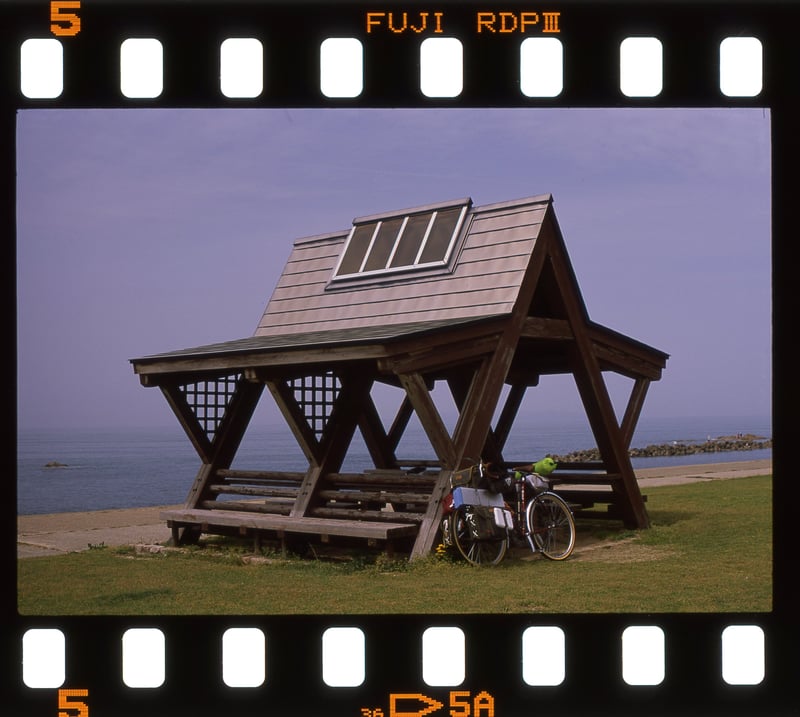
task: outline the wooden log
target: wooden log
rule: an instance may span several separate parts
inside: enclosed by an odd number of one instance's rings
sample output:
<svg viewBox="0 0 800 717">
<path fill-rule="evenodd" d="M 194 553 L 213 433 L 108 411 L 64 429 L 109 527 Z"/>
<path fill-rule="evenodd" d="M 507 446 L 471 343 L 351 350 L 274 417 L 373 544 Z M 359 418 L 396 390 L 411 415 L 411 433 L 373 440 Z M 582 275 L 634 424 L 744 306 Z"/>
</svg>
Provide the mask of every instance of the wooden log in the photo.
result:
<svg viewBox="0 0 800 717">
<path fill-rule="evenodd" d="M 224 485 L 217 484 L 209 487 L 209 491 L 216 494 L 248 495 L 253 496 L 275 497 L 295 499 L 298 492 L 297 488 L 286 488 L 251 486 L 242 486 Z"/>
<path fill-rule="evenodd" d="M 367 490 L 345 491 L 322 489 L 318 494 L 320 498 L 331 500 L 340 500 L 346 502 L 361 501 L 399 503 L 419 503 L 426 504 L 430 498 L 430 493 L 422 493 L 374 490 L 374 491 Z"/>
<path fill-rule="evenodd" d="M 417 513 L 405 511 L 387 511 L 365 510 L 351 508 L 317 507 L 309 511 L 310 515 L 314 517 L 342 520 L 366 520 L 382 522 L 406 522 L 418 524 L 422 521 L 423 515 L 421 512 Z"/>
<path fill-rule="evenodd" d="M 358 486 L 366 485 L 395 486 L 424 487 L 432 487 L 436 482 L 436 476 L 426 476 L 375 474 L 334 474 L 326 475 L 326 480 L 330 483 L 337 486 L 347 485 Z"/>
<path fill-rule="evenodd" d="M 277 502 L 245 501 L 202 501 L 198 507 L 204 510 L 211 511 L 231 511 L 288 515 L 291 509 L 292 502 L 281 503 Z"/>
<path fill-rule="evenodd" d="M 248 470 L 226 469 L 220 469 L 215 473 L 218 477 L 234 479 L 239 479 L 243 478 L 255 480 L 297 481 L 301 482 L 305 476 L 305 472 L 270 471 Z"/>
</svg>

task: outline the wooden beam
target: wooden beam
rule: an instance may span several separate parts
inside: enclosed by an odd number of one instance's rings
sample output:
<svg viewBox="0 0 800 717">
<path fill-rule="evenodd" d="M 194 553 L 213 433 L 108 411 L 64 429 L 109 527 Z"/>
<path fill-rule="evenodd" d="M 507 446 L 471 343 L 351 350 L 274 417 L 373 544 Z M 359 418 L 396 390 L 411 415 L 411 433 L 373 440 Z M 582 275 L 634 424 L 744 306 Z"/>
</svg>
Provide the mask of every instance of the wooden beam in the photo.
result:
<svg viewBox="0 0 800 717">
<path fill-rule="evenodd" d="M 537 240 L 537 247 L 532 254 L 510 316 L 506 319 L 502 333 L 497 339 L 493 352 L 482 364 L 474 378 L 454 433 L 454 440 L 459 462 L 455 469 L 463 467 L 461 463 L 467 458 L 481 452 L 491 426 L 491 422 L 505 382 L 517 351 L 524 326 L 529 318 L 528 314 L 545 261 L 545 253 L 539 249 Z M 552 212 L 545 214 L 546 219 Z"/>
<path fill-rule="evenodd" d="M 228 468 L 234 459 L 253 414 L 263 392 L 263 385 L 253 383 L 242 377 L 239 380 L 235 391 L 231 397 L 215 433 L 215 437 L 213 443 L 215 468 Z"/>
<path fill-rule="evenodd" d="M 453 375 L 447 380 L 455 403 L 462 414 L 474 381 L 478 380 L 479 370 L 475 370 L 471 377 L 464 374 Z M 490 425 L 482 450 L 475 456 L 466 456 L 467 463 L 477 463 L 480 459 L 496 464 L 503 464 L 502 447 L 497 441 Z"/>
<path fill-rule="evenodd" d="M 441 346 L 428 345 L 418 350 L 379 361 L 379 366 L 382 371 L 398 374 L 416 372 L 423 373 L 443 368 L 450 368 L 466 362 L 470 362 L 480 357 L 490 355 L 496 347 L 499 335 L 492 334 L 478 339 L 461 340 Z"/>
<path fill-rule="evenodd" d="M 412 406 L 417 414 L 434 450 L 444 466 L 452 469 L 456 461 L 456 453 L 453 442 L 430 395 L 428 388 L 424 379 L 419 373 L 413 372 L 406 374 L 402 374 L 398 377 Z"/>
<path fill-rule="evenodd" d="M 212 454 L 212 447 L 210 439 L 200 424 L 196 416 L 187 402 L 184 394 L 176 384 L 171 383 L 160 386 L 161 391 L 202 461 L 210 462 Z"/>
<path fill-rule="evenodd" d="M 322 479 L 329 473 L 338 472 L 345 457 L 358 423 L 363 403 L 369 395 L 374 379 L 355 371 L 342 374 L 338 376 L 341 388 L 334 402 L 332 411 L 325 426 L 320 444 L 321 453 L 319 463 L 310 467 L 299 489 L 297 499 L 291 511 L 292 516 L 305 516 L 315 500 Z"/>
<path fill-rule="evenodd" d="M 511 428 L 516 417 L 527 389 L 527 385 L 518 383 L 511 386 L 494 431 L 495 439 L 501 449 L 504 447 L 510 433 Z"/>
<path fill-rule="evenodd" d="M 521 334 L 522 338 L 528 338 L 558 340 L 572 340 L 574 336 L 569 324 L 566 320 L 540 317 L 528 316 L 525 321 Z"/>
<path fill-rule="evenodd" d="M 309 425 L 305 415 L 298 404 L 290 387 L 283 380 L 267 380 L 266 385 L 310 465 L 317 465 L 321 459 L 321 449 L 314 433 Z"/>
<path fill-rule="evenodd" d="M 623 441 L 626 449 L 629 449 L 650 383 L 650 381 L 642 378 L 635 380 L 627 405 L 621 426 Z"/>
<path fill-rule="evenodd" d="M 649 526 L 649 520 L 644 503 L 600 368 L 588 330 L 588 317 L 573 273 L 564 254 L 563 241 L 554 219 L 550 217 L 543 225 L 539 241 L 545 240 L 549 257 L 566 315 L 574 336 L 574 342 L 571 349 L 574 376 L 607 472 L 620 474 L 623 480 L 613 486 L 626 524 L 630 527 L 645 528 Z"/>
<path fill-rule="evenodd" d="M 599 362 L 609 369 L 633 379 L 645 377 L 651 380 L 660 380 L 663 367 L 594 340 L 594 352 Z"/>
<path fill-rule="evenodd" d="M 413 406 L 407 394 L 405 394 L 388 433 L 388 441 L 392 451 L 396 451 L 403 434 L 408 425 L 410 419 L 413 414 Z"/>
<path fill-rule="evenodd" d="M 380 417 L 371 395 L 367 395 L 362 405 L 362 411 L 358 425 L 370 455 L 376 468 L 396 468 L 397 464 L 394 452 L 395 447 L 391 443 L 384 428 Z"/>
<path fill-rule="evenodd" d="M 256 379 L 258 371 L 263 368 L 302 365 L 343 363 L 357 360 L 382 358 L 386 356 L 386 351 L 380 343 L 358 345 L 303 348 L 276 349 L 269 351 L 243 351 L 226 355 L 200 354 L 183 358 L 179 357 L 143 359 L 134 361 L 134 372 L 141 376 L 162 374 L 225 373 L 244 372 L 250 380 Z"/>
</svg>

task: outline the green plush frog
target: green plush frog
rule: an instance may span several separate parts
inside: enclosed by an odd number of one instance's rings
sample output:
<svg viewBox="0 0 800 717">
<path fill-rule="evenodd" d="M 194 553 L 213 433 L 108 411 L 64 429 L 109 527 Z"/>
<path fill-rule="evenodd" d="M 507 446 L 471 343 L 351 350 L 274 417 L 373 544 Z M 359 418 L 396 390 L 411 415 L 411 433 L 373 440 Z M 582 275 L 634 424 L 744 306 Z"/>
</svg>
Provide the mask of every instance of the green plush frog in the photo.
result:
<svg viewBox="0 0 800 717">
<path fill-rule="evenodd" d="M 557 463 L 549 456 L 542 459 L 533 464 L 533 471 L 538 474 L 545 477 L 551 474 L 557 467 Z"/>
</svg>

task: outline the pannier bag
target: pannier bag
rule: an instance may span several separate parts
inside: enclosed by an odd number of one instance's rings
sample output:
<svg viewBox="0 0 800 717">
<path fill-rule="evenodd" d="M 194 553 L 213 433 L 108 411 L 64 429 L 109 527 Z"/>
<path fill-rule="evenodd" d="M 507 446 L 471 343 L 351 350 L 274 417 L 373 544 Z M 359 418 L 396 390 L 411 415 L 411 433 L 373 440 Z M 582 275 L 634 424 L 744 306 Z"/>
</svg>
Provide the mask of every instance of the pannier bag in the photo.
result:
<svg viewBox="0 0 800 717">
<path fill-rule="evenodd" d="M 549 489 L 549 482 L 537 473 L 533 473 L 525 476 L 526 480 L 530 486 L 534 489 L 535 493 L 539 493 Z"/>
<path fill-rule="evenodd" d="M 470 505 L 496 507 L 504 507 L 504 501 L 502 496 L 491 492 L 485 489 L 480 489 L 461 487 L 457 487 L 453 492 L 453 508 L 457 508 L 463 505 Z"/>
<path fill-rule="evenodd" d="M 513 521 L 510 511 L 506 509 L 502 496 L 483 489 L 476 489 L 460 487 L 453 491 L 453 508 L 468 506 L 469 510 L 464 511 L 465 520 L 472 539 L 503 539 L 506 535 L 506 531 L 513 527 Z"/>
<path fill-rule="evenodd" d="M 500 508 L 495 508 L 488 506 L 471 506 L 471 509 L 465 511 L 465 522 L 472 538 L 476 540 L 497 539 L 501 539 L 505 537 L 506 533 L 505 520 L 503 515 L 506 511 Z M 498 526 L 496 511 L 503 522 Z"/>
</svg>

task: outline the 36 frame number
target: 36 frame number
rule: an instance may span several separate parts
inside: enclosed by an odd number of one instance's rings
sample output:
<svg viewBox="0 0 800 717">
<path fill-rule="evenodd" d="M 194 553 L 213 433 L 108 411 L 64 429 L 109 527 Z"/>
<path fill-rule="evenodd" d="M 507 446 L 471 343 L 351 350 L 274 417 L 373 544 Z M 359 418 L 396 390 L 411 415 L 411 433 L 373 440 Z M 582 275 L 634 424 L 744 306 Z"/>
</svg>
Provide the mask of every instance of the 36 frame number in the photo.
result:
<svg viewBox="0 0 800 717">
<path fill-rule="evenodd" d="M 81 21 L 79 15 L 75 11 L 79 10 L 81 4 L 80 0 L 51 0 L 50 7 L 51 32 L 56 36 L 65 37 L 69 37 L 77 35 L 80 31 L 81 27 Z"/>
<path fill-rule="evenodd" d="M 89 708 L 86 702 L 75 698 L 87 698 L 89 693 L 88 689 L 58 689 L 58 717 L 89 717 Z"/>
</svg>

